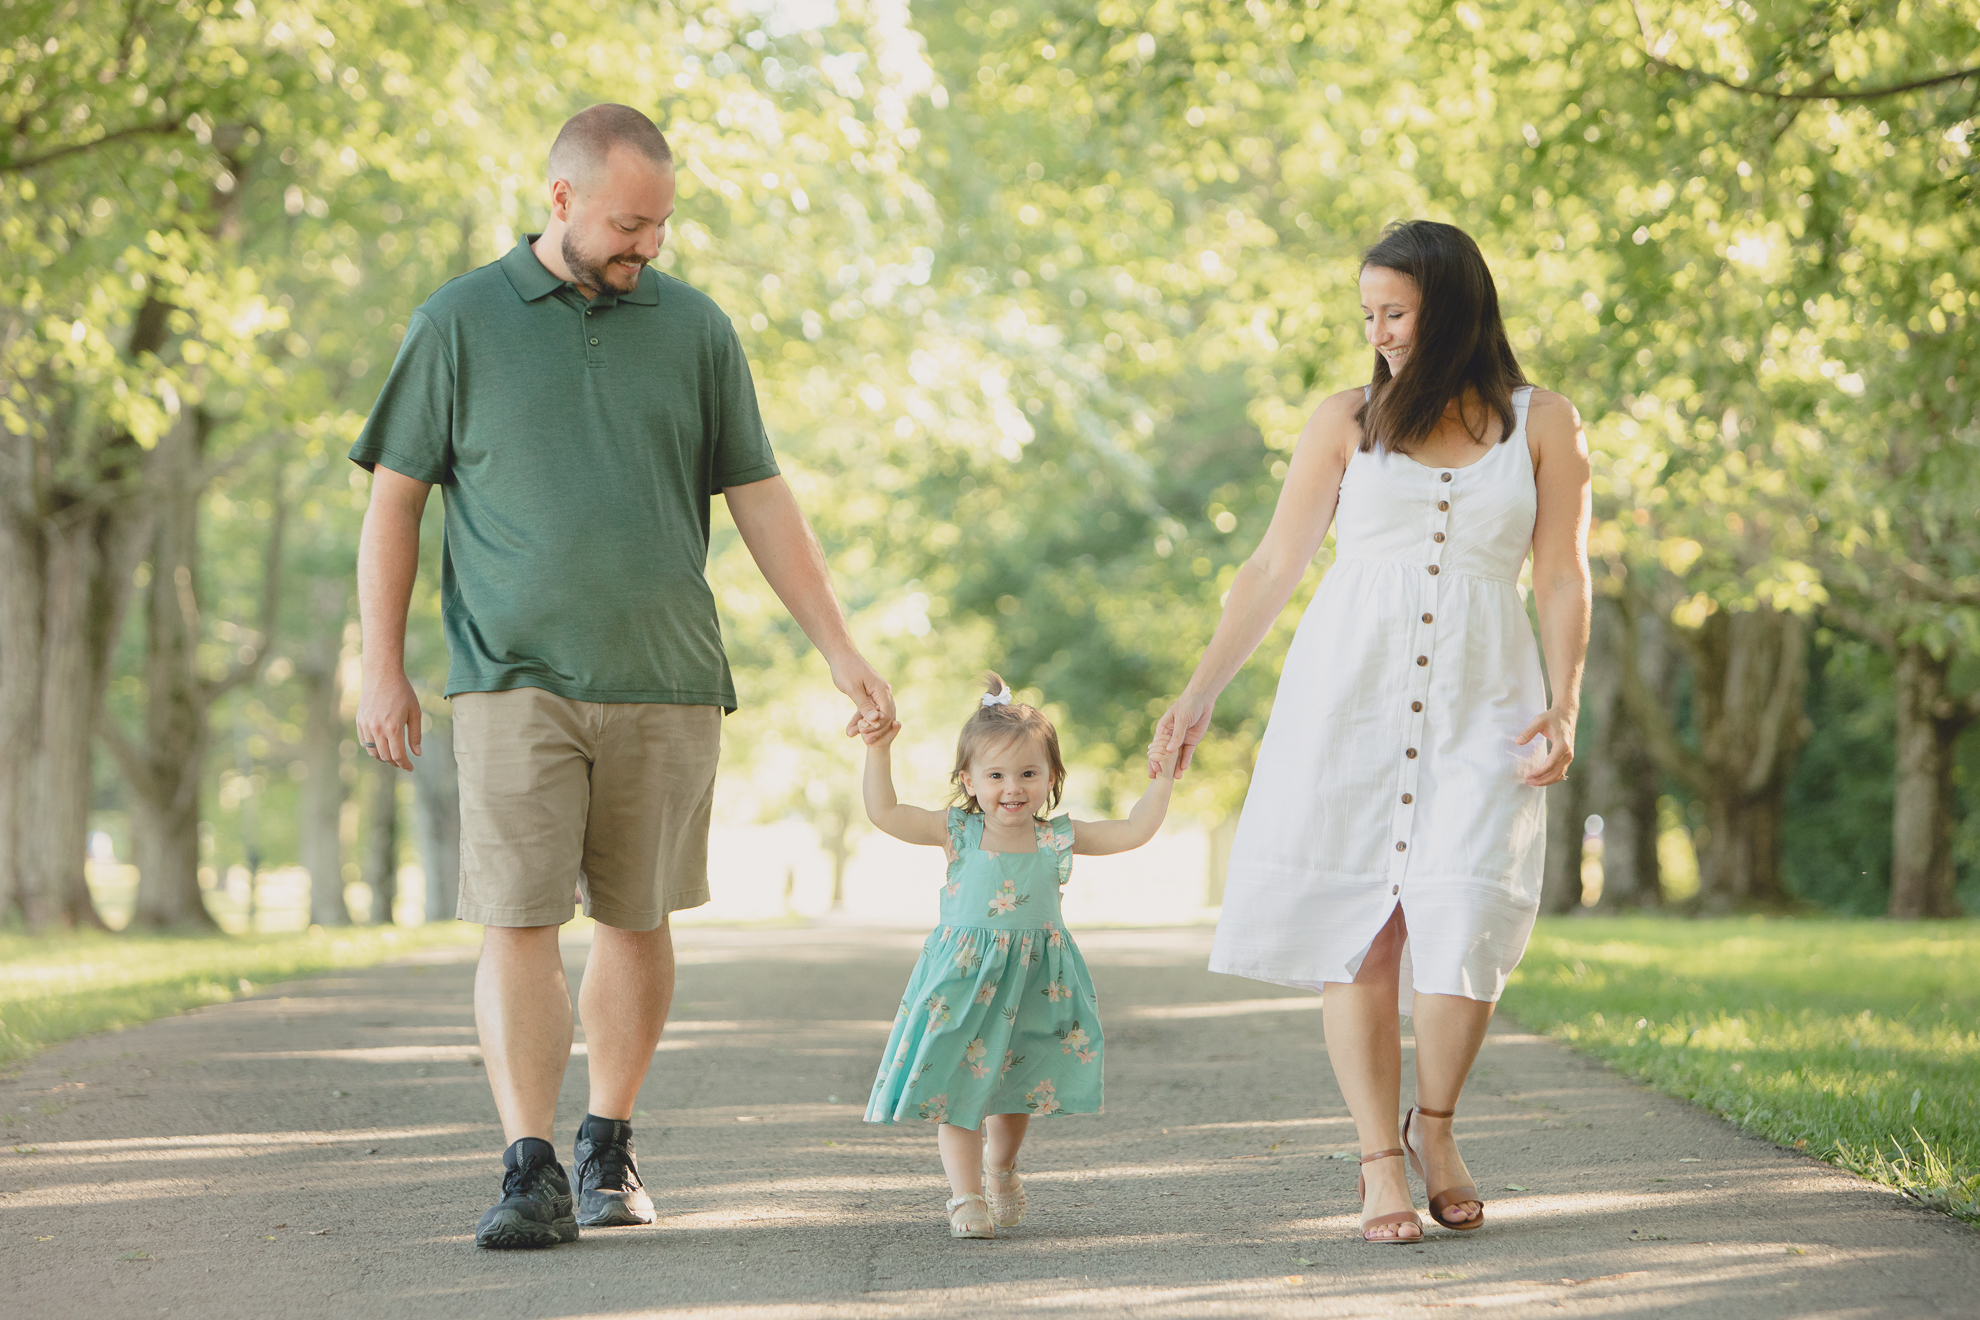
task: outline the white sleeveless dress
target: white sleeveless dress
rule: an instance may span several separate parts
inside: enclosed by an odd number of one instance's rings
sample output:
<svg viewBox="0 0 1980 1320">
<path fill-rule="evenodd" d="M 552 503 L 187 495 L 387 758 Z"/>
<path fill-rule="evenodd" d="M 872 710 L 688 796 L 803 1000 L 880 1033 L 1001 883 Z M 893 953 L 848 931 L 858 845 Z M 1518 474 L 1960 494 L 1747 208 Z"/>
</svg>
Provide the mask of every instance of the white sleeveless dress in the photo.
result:
<svg viewBox="0 0 1980 1320">
<path fill-rule="evenodd" d="M 1514 392 L 1514 431 L 1468 467 L 1440 469 L 1379 449 L 1354 454 L 1342 481 L 1336 524 L 1337 557 L 1309 606 L 1292 641 L 1233 845 L 1210 970 L 1304 988 L 1353 979 L 1371 943 L 1400 904 L 1409 930 L 1399 995 L 1406 1014 L 1414 991 L 1496 1001 L 1523 953 L 1539 905 L 1545 833 L 1545 792 L 1522 782 L 1527 763 L 1544 741 L 1520 748 L 1513 741 L 1548 706 L 1539 653 L 1517 581 L 1532 544 L 1538 501 L 1525 427 L 1532 389 Z"/>
</svg>

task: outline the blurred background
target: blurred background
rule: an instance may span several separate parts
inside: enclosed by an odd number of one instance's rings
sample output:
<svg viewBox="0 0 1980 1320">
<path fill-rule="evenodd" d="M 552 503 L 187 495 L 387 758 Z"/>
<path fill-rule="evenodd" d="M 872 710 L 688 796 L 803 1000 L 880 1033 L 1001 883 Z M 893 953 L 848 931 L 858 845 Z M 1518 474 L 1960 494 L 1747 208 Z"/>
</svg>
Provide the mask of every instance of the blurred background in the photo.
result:
<svg viewBox="0 0 1980 1320">
<path fill-rule="evenodd" d="M 679 159 L 679 209 L 659 268 L 713 295 L 740 331 L 784 468 L 824 542 L 858 640 L 901 695 L 903 798 L 935 805 L 981 670 L 992 665 L 1060 724 L 1075 813 L 1126 810 L 1154 720 L 1187 678 L 1235 571 L 1265 529 L 1294 439 L 1319 398 L 1369 379 L 1356 302 L 1357 256 L 1390 220 L 1430 216 L 1466 227 L 1487 252 L 1525 372 L 1579 406 L 1594 455 L 1596 615 L 1574 778 L 1551 791 L 1548 911 L 1789 912 L 1948 918 L 1980 900 L 1980 429 L 1973 413 L 1980 176 L 1973 154 L 1977 2 L 1847 5 L 1738 0 L 1143 3 L 1009 0 L 733 0 L 704 4 L 395 0 L 0 0 L 0 920 L 27 928 L 278 930 L 449 917 L 459 838 L 437 601 L 440 501 L 430 506 L 408 656 L 429 713 L 417 772 L 380 768 L 356 749 L 355 547 L 369 480 L 345 459 L 415 305 L 542 224 L 546 147 L 567 115 L 601 99 L 634 104 L 662 125 Z M 726 724 L 711 904 L 681 919 L 925 924 L 940 864 L 866 826 L 844 704 L 719 512 L 710 565 L 743 706 Z M 1237 682 L 1158 842 L 1132 855 L 1082 861 L 1066 905 L 1074 926 L 1210 920 L 1283 649 L 1331 549 Z"/>
</svg>

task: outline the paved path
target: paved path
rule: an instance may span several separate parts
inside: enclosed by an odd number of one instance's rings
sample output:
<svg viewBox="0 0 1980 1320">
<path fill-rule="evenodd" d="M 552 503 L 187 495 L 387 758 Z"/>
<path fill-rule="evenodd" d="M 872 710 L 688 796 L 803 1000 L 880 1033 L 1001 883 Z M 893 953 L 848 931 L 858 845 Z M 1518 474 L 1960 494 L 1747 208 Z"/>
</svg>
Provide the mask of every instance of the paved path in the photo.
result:
<svg viewBox="0 0 1980 1320">
<path fill-rule="evenodd" d="M 951 1242 L 931 1131 L 863 1126 L 860 1108 L 918 939 L 895 931 L 690 929 L 683 934 L 679 1004 L 637 1116 L 642 1169 L 662 1211 L 657 1228 L 587 1232 L 581 1243 L 538 1254 L 477 1252 L 471 1225 L 497 1192 L 499 1132 L 473 1040 L 469 962 L 456 953 L 315 981 L 48 1051 L 0 1087 L 0 1313 L 23 1317 L 515 1316 L 913 1317 L 997 1312 L 1037 1317 L 1408 1316 L 1427 1314 L 1754 1317 L 1980 1315 L 1980 1234 L 1821 1164 L 1757 1140 L 1504 1022 L 1485 1050 L 1458 1123 L 1471 1165 L 1491 1199 L 1487 1229 L 1407 1248 L 1362 1246 L 1355 1238 L 1353 1135 L 1324 1060 L 1316 998 L 1203 972 L 1207 930 L 1101 931 L 1081 939 L 1107 1008 L 1109 1113 L 1040 1122 L 1026 1151 L 1032 1219 L 996 1242 Z M 580 1054 L 563 1093 L 564 1151 L 585 1097 Z M 574 983 L 584 948 L 568 945 Z"/>
</svg>

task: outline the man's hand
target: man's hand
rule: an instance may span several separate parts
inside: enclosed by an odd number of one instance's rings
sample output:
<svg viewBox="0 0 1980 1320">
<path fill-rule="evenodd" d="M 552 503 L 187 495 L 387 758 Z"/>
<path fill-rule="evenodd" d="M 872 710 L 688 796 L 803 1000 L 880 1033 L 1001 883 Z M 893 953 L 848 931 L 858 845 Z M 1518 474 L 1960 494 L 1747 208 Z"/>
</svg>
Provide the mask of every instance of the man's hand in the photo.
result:
<svg viewBox="0 0 1980 1320">
<path fill-rule="evenodd" d="M 895 722 L 895 703 L 890 685 L 863 659 L 856 655 L 844 663 L 832 666 L 832 678 L 835 686 L 853 701 L 856 710 L 846 726 L 846 737 L 860 737 L 867 745 L 875 745 Z"/>
<path fill-rule="evenodd" d="M 420 754 L 422 713 L 415 690 L 402 672 L 383 676 L 368 675 L 364 678 L 356 723 L 361 747 L 374 758 L 408 771 L 414 769 L 411 758 Z"/>
</svg>

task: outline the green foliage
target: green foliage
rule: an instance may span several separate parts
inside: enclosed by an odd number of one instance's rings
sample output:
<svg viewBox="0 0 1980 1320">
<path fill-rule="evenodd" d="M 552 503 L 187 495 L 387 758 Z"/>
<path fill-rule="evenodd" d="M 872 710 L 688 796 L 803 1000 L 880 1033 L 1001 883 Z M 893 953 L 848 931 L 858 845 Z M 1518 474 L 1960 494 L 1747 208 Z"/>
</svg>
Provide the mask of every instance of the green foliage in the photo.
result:
<svg viewBox="0 0 1980 1320">
<path fill-rule="evenodd" d="M 259 991 L 277 983 L 333 969 L 366 966 L 426 948 L 461 945 L 475 939 L 474 928 L 449 921 L 424 927 L 237 937 L 79 934 L 31 937 L 0 932 L 0 1066 L 16 1062 L 46 1046 L 90 1032 L 121 1028 Z"/>
<path fill-rule="evenodd" d="M 1980 924 L 1964 922 L 1911 927 L 1853 922 L 1744 919 L 1674 923 L 1642 918 L 1542 920 L 1506 995 L 1504 1007 L 1524 1024 L 1598 1055 L 1670 1093 L 1702 1105 L 1761 1135 L 1911 1193 L 1929 1204 L 1980 1223 L 1980 1114 L 1970 1100 L 1980 1082 Z"/>
</svg>

